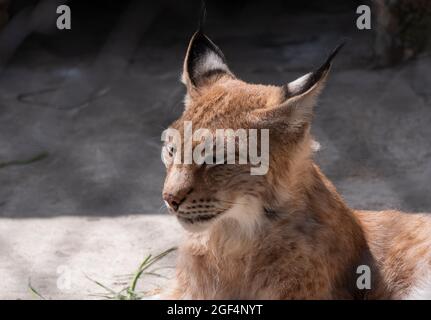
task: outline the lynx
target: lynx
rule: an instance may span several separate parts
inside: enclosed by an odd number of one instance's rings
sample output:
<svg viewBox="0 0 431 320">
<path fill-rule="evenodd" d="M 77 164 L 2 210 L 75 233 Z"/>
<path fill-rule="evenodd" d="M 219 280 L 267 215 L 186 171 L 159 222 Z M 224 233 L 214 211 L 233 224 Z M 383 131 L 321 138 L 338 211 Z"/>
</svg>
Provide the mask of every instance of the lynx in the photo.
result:
<svg viewBox="0 0 431 320">
<path fill-rule="evenodd" d="M 337 48 L 321 67 L 283 86 L 258 85 L 243 82 L 232 73 L 222 52 L 201 30 L 192 36 L 186 55 L 182 80 L 187 88 L 184 113 L 170 127 L 182 131 L 185 121 L 192 121 L 194 129 L 205 128 L 213 132 L 217 129 L 269 129 L 269 169 L 266 175 L 250 175 L 250 164 L 168 164 L 163 196 L 168 209 L 185 229 L 185 239 L 179 250 L 176 273 L 176 284 L 168 296 L 175 299 L 402 299 L 431 298 L 431 215 L 402 213 L 395 211 L 356 211 L 346 205 L 332 184 L 313 161 L 314 142 L 310 129 L 315 104 L 328 76 Z M 371 285 L 370 289 L 359 289 L 357 285 L 357 267 L 366 265 L 371 269 Z M 166 161 L 175 156 L 176 146 L 166 144 L 162 152 Z"/>
</svg>

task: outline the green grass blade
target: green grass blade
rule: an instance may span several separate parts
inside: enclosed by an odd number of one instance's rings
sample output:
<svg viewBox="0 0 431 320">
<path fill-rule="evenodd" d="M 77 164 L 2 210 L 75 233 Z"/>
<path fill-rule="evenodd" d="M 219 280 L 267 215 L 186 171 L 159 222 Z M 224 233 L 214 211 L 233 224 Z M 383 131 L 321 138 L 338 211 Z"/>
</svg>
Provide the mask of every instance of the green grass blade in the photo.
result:
<svg viewBox="0 0 431 320">
<path fill-rule="evenodd" d="M 178 248 L 174 247 L 169 249 L 154 257 L 151 257 L 151 255 L 147 256 L 143 263 L 141 263 L 140 267 L 136 273 L 134 277 L 130 286 L 130 289 L 133 293 L 136 289 L 136 288 L 138 281 L 144 272 L 146 270 L 152 265 L 170 253 L 176 250 Z"/>
<path fill-rule="evenodd" d="M 101 283 L 100 282 L 89 277 L 88 275 L 84 274 L 87 279 L 104 289 L 112 294 L 116 295 L 118 293 L 116 292 L 112 289 Z"/>
<path fill-rule="evenodd" d="M 37 291 L 32 285 L 30 279 L 29 279 L 28 283 L 28 287 L 31 292 L 39 298 L 43 300 L 47 300 L 44 296 Z"/>
</svg>

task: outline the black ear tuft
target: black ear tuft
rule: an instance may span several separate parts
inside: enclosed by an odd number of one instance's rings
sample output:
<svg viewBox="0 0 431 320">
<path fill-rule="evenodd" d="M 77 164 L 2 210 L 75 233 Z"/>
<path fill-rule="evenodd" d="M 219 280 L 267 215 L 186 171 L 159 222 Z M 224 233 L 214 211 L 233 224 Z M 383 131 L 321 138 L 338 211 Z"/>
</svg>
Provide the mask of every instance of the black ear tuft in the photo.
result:
<svg viewBox="0 0 431 320">
<path fill-rule="evenodd" d="M 321 74 L 329 69 L 334 58 L 345 45 L 346 44 L 346 40 L 345 40 L 339 44 L 332 52 L 328 57 L 324 64 L 314 73 Z"/>
<path fill-rule="evenodd" d="M 189 44 L 184 64 L 183 77 L 183 81 L 190 90 L 193 87 L 197 87 L 211 80 L 216 79 L 216 75 L 228 74 L 232 75 L 227 65 L 224 55 L 220 49 L 204 34 L 203 30 L 206 18 L 206 5 L 205 0 L 202 0 L 201 10 L 199 19 L 198 30 L 193 36 Z"/>
<path fill-rule="evenodd" d="M 214 75 L 230 73 L 230 71 L 227 65 L 224 55 L 220 49 L 205 35 L 199 31 L 193 35 L 189 45 L 184 66 L 184 77 L 194 86 L 198 86 L 205 80 Z"/>
<path fill-rule="evenodd" d="M 204 33 L 204 27 L 206 20 L 207 11 L 206 8 L 206 4 L 205 0 L 202 0 L 201 3 L 201 9 L 198 26 L 198 32 Z"/>
<path fill-rule="evenodd" d="M 336 47 L 328 57 L 324 63 L 316 70 L 307 74 L 288 84 L 283 87 L 284 95 L 286 99 L 303 94 L 309 90 L 320 81 L 322 80 L 329 70 L 332 62 L 335 57 L 345 44 L 346 42 L 345 40 Z"/>
</svg>

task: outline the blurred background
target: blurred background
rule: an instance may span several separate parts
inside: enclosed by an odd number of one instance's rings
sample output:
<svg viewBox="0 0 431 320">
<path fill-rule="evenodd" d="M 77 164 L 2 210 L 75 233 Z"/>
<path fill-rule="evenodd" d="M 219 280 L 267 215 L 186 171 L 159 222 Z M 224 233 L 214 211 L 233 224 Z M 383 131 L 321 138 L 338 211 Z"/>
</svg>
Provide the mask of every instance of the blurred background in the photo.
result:
<svg viewBox="0 0 431 320">
<path fill-rule="evenodd" d="M 86 222 L 105 217 L 121 218 L 132 214 L 153 216 L 164 211 L 161 196 L 165 168 L 160 160 L 161 132 L 182 112 L 185 89 L 179 81 L 184 56 L 190 37 L 196 29 L 201 1 L 13 0 L 0 0 L 0 211 L 2 235 L 9 238 L 17 235 L 27 219 L 72 217 L 85 218 L 74 222 L 75 230 L 85 230 Z M 351 207 L 372 209 L 394 208 L 410 211 L 431 211 L 431 58 L 430 54 L 431 20 L 431 2 L 426 0 L 358 1 L 354 0 L 320 1 L 315 0 L 299 1 L 220 1 L 208 0 L 206 33 L 223 50 L 234 73 L 245 81 L 268 84 L 282 84 L 292 80 L 319 65 L 339 42 L 347 37 L 348 43 L 336 60 L 326 89 L 317 107 L 313 132 L 322 147 L 316 159 Z M 72 30 L 56 29 L 57 5 L 66 4 L 71 8 Z M 371 30 L 358 30 L 356 8 L 362 4 L 371 6 Z M 36 244 L 42 233 L 53 232 L 48 219 L 43 223 L 26 225 L 27 230 L 40 230 L 24 245 Z M 135 230 L 133 219 L 122 231 L 131 233 L 159 228 L 150 224 Z M 45 262 L 45 266 L 59 257 L 66 259 L 72 254 L 65 249 Z M 68 227 L 67 220 L 60 220 L 55 229 Z M 0 263 L 0 271 L 15 267 Z M 162 232 L 149 234 L 151 238 L 163 237 Z M 68 251 L 78 252 L 84 248 L 77 246 Z"/>
</svg>

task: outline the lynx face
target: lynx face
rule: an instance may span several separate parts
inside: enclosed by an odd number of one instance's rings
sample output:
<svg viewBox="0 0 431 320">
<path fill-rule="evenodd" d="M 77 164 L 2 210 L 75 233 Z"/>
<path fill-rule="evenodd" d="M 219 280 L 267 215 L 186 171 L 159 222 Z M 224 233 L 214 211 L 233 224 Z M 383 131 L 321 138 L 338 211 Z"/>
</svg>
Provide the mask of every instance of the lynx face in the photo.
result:
<svg viewBox="0 0 431 320">
<path fill-rule="evenodd" d="M 184 111 L 181 117 L 170 126 L 182 133 L 187 120 L 193 124 L 193 131 L 204 128 L 215 135 L 216 129 L 269 129 L 269 172 L 265 175 L 250 175 L 251 163 L 237 164 L 216 163 L 212 164 L 168 164 L 176 155 L 177 150 L 184 150 L 186 141 L 165 143 L 162 154 L 167 170 L 163 193 L 163 198 L 170 212 L 176 215 L 181 224 L 189 231 L 202 231 L 220 219 L 229 218 L 239 222 L 253 224 L 264 218 L 273 209 L 264 207 L 277 187 L 277 176 L 288 174 L 298 154 L 305 154 L 307 158 L 311 150 L 311 142 L 309 130 L 313 106 L 327 75 L 331 60 L 339 48 L 330 57 L 320 69 L 281 87 L 248 84 L 236 78 L 227 66 L 224 56 L 218 47 L 201 32 L 196 32 L 190 41 L 184 64 L 183 81 L 187 88 Z M 189 141 L 194 149 L 198 143 Z"/>
</svg>

